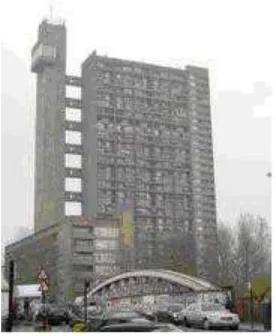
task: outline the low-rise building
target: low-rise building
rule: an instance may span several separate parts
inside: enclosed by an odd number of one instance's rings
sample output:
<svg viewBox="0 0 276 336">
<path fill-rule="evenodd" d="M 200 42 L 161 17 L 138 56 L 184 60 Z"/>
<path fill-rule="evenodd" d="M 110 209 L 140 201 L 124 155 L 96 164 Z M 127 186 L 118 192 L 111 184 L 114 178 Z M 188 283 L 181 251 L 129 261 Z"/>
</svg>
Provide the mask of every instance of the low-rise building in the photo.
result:
<svg viewBox="0 0 276 336">
<path fill-rule="evenodd" d="M 108 220 L 96 219 L 92 222 L 74 219 L 74 223 L 68 223 L 69 219 L 64 223 L 57 223 L 45 229 L 43 229 L 19 241 L 9 245 L 5 249 L 5 259 L 7 264 L 11 260 L 15 260 L 15 284 L 32 284 L 37 282 L 37 277 L 39 269 L 43 267 L 49 278 L 49 286 L 48 295 L 49 299 L 56 301 L 68 301 L 72 300 L 77 296 L 83 294 L 84 281 L 88 280 L 92 283 L 97 279 L 98 281 L 114 275 L 123 271 L 120 267 L 119 233 L 117 220 Z"/>
</svg>

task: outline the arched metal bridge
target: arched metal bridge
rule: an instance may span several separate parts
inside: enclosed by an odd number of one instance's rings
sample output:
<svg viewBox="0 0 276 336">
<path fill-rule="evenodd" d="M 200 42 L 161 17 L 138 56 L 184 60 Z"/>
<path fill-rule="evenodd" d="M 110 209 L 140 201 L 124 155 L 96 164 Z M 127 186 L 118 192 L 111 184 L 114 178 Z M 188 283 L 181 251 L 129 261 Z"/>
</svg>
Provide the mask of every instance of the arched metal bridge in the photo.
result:
<svg viewBox="0 0 276 336">
<path fill-rule="evenodd" d="M 219 292 L 221 289 L 207 281 L 200 278 L 168 270 L 159 269 L 153 270 L 147 269 L 149 270 L 141 270 L 123 273 L 106 280 L 91 290 L 88 294 L 88 299 L 95 299 L 99 298 L 107 300 L 118 299 L 151 295 L 160 295 L 164 294 L 171 295 L 180 295 L 186 293 L 202 293 Z"/>
</svg>

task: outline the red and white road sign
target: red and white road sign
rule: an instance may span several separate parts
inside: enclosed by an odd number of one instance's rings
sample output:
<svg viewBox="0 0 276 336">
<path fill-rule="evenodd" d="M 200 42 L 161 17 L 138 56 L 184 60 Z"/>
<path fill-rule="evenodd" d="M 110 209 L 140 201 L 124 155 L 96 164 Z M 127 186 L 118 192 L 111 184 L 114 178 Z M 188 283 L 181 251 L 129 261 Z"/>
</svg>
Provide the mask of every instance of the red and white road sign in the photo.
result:
<svg viewBox="0 0 276 336">
<path fill-rule="evenodd" d="M 45 268 L 41 267 L 37 275 L 37 282 L 38 282 L 40 286 L 39 287 L 39 291 L 41 291 L 43 292 L 48 290 L 49 286 L 49 279 L 48 275 L 44 269 Z"/>
<path fill-rule="evenodd" d="M 42 267 L 38 273 L 37 277 L 37 281 L 39 282 L 41 281 L 45 281 L 45 282 L 49 280 L 49 278 L 46 272 L 43 267 Z"/>
</svg>

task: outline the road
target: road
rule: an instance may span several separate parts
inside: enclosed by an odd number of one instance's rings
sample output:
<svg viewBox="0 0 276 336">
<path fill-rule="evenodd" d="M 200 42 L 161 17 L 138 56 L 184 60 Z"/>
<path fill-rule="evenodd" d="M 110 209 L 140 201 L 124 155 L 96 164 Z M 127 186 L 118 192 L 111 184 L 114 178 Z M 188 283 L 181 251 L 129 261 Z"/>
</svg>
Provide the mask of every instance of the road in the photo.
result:
<svg viewBox="0 0 276 336">
<path fill-rule="evenodd" d="M 34 328 L 33 326 L 29 326 L 19 325 L 21 326 L 17 326 L 13 327 L 13 332 L 34 332 Z M 64 325 L 60 326 L 52 327 L 51 333 L 52 332 L 70 332 L 72 331 L 70 327 L 67 325 Z M 185 332 L 203 332 L 206 330 L 201 329 L 189 328 L 182 326 L 178 327 L 181 329 Z M 241 325 L 239 332 L 244 331 L 251 331 L 249 330 L 251 329 Z M 257 328 L 253 331 L 258 331 L 260 332 L 265 331 L 260 327 L 258 328 Z M 220 332 L 222 331 L 220 330 L 214 330 Z M 226 330 L 225 330 L 226 332 L 228 331 Z"/>
<path fill-rule="evenodd" d="M 27 325 L 23 322 L 19 325 L 17 325 L 13 326 L 13 332 L 34 332 L 34 325 L 31 324 Z M 63 324 L 63 325 L 52 327 L 51 333 L 52 332 L 70 332 L 72 331 L 69 325 Z M 239 332 L 250 332 L 252 331 L 251 326 L 251 324 L 246 322 L 240 324 Z M 185 332 L 203 332 L 206 330 L 193 328 L 188 328 L 184 326 L 178 326 L 179 329 L 181 329 Z M 262 323 L 254 323 L 253 327 L 253 331 L 258 332 L 265 332 L 264 327 Z M 222 330 L 218 330 L 216 331 L 220 331 Z"/>
</svg>

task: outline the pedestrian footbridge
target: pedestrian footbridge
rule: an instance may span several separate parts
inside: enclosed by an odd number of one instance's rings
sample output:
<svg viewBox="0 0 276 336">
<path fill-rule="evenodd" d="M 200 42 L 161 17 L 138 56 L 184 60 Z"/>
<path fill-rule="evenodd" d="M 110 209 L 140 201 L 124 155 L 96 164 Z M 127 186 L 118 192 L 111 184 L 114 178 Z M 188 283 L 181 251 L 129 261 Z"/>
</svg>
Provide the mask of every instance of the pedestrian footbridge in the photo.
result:
<svg viewBox="0 0 276 336">
<path fill-rule="evenodd" d="M 186 293 L 200 293 L 221 292 L 220 288 L 209 282 L 200 278 L 168 270 L 160 269 L 154 270 L 149 269 L 145 270 L 139 270 L 120 274 L 106 280 L 99 284 L 88 293 L 88 300 L 101 299 L 108 300 L 117 299 L 138 297 L 150 295 L 170 295 L 174 296 Z"/>
</svg>

